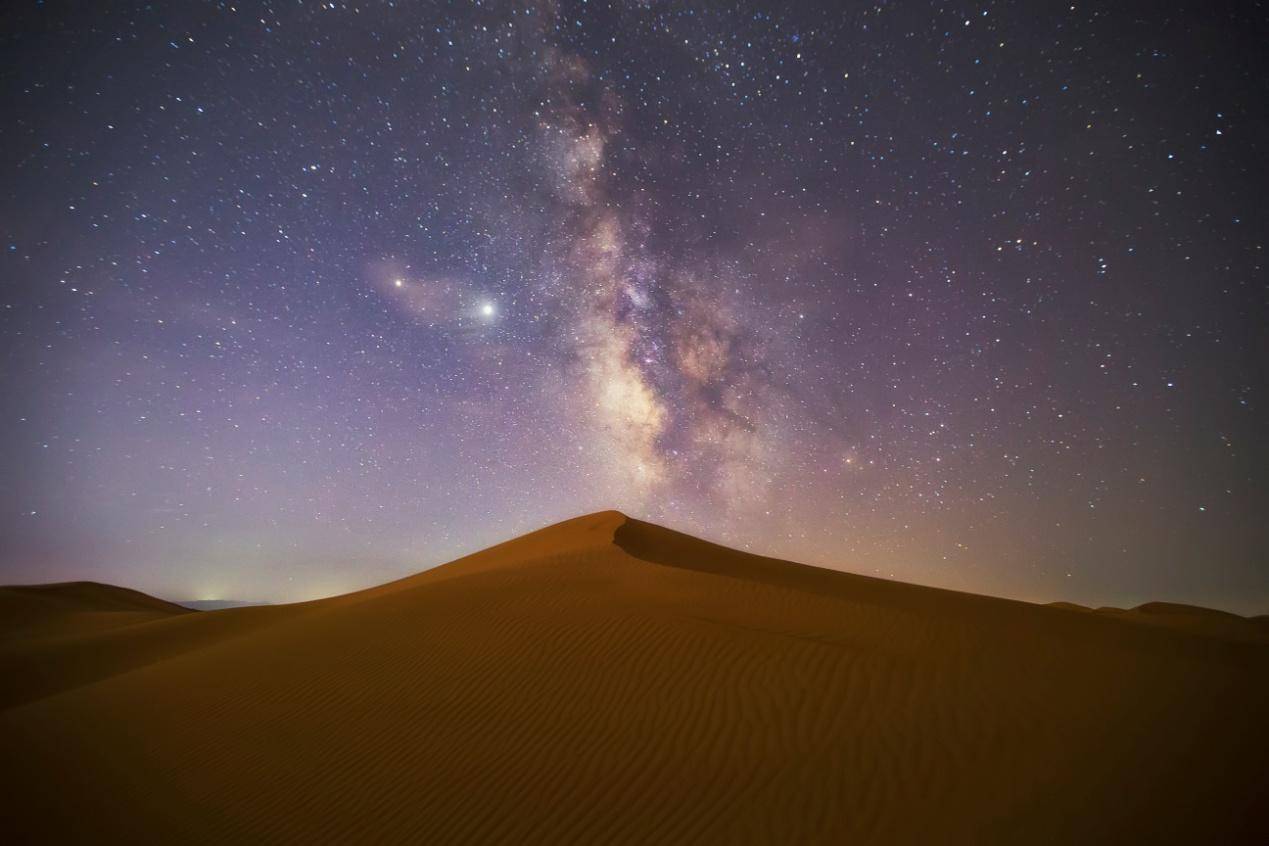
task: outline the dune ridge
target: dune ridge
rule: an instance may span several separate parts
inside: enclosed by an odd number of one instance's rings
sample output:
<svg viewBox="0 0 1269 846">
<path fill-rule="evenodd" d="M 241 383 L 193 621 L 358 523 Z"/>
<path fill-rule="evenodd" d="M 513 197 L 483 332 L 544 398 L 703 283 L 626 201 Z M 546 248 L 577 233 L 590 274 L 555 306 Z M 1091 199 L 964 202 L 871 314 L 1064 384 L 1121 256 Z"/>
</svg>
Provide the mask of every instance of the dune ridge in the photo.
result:
<svg viewBox="0 0 1269 846">
<path fill-rule="evenodd" d="M 566 521 L 387 585 L 310 603 L 163 614 L 117 626 L 29 638 L 21 628 L 0 628 L 0 674 L 11 681 L 0 706 L 0 735 L 10 739 L 9 829 L 19 842 L 461 842 L 888 843 L 1263 842 L 1269 653 L 1264 643 L 1077 611 L 887 582 L 738 552 L 610 511 Z"/>
</svg>

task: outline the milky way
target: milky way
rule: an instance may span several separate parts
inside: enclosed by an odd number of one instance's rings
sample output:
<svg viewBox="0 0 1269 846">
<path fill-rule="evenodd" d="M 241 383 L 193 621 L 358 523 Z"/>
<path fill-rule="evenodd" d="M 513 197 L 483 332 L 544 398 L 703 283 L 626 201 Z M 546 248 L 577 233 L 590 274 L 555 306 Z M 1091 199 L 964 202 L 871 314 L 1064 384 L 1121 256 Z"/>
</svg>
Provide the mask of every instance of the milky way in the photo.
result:
<svg viewBox="0 0 1269 846">
<path fill-rule="evenodd" d="M 1029 599 L 1117 604 L 1168 598 L 1262 613 L 1269 608 L 1265 512 L 1266 221 L 1261 202 L 1267 133 L 1263 12 L 1189 8 L 1121 10 L 1065 4 L 900 5 L 591 3 L 158 5 L 82 12 L 26 5 L 4 25 L 0 330 L 3 376 L 0 582 L 105 579 L 180 598 L 300 599 L 385 581 L 573 513 L 613 507 L 737 546 L 868 574 Z"/>
</svg>

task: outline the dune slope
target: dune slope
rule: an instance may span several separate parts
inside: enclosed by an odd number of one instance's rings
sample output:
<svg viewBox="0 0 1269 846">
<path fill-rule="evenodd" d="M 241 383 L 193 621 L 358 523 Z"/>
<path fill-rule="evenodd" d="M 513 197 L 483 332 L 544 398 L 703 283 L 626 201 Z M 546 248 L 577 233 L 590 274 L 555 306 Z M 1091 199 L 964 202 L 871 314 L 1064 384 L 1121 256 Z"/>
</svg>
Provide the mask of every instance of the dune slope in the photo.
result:
<svg viewBox="0 0 1269 846">
<path fill-rule="evenodd" d="M 10 687 L 0 719 L 8 760 L 6 831 L 19 842 L 346 842 L 913 843 L 1264 842 L 1269 658 L 1267 645 L 1124 619 L 893 583 L 748 555 L 605 511 L 553 526 L 424 573 L 366 591 L 305 604 L 168 615 L 46 641 L 6 628 L 0 647 L 0 673 Z"/>
</svg>

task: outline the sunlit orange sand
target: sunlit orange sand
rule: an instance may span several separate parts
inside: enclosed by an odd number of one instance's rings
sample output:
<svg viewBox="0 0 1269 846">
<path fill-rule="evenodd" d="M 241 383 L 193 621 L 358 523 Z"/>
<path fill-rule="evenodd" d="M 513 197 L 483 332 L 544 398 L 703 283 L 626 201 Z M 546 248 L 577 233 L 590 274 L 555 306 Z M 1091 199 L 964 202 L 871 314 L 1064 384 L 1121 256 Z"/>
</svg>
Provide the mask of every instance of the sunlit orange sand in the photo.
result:
<svg viewBox="0 0 1269 846">
<path fill-rule="evenodd" d="M 193 612 L 132 591 L 93 583 L 0 589 L 0 702 L 6 842 L 243 842 L 767 843 L 1269 843 L 1266 766 L 1269 757 L 1269 634 L 1263 621 L 1167 606 L 1117 613 L 1042 606 L 864 578 L 740 553 L 606 511 L 555 525 L 419 575 L 359 593 L 296 605 Z"/>
</svg>

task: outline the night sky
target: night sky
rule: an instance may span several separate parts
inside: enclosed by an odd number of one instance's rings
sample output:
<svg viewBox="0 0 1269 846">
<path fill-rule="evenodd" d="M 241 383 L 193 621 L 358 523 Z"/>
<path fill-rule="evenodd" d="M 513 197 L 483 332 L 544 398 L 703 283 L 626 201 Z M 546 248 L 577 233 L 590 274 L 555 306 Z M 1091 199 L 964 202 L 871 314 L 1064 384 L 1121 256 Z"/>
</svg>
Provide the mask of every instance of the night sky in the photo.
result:
<svg viewBox="0 0 1269 846">
<path fill-rule="evenodd" d="M 1266 213 L 1269 14 L 1262 4 L 588 3 L 11 4 L 0 27 L 0 582 L 106 580 L 174 598 L 305 599 L 389 580 L 565 517 L 610 507 L 738 547 L 867 574 L 1033 600 L 1128 605 L 1156 598 L 1269 613 Z"/>
</svg>

